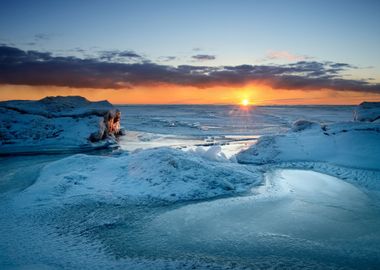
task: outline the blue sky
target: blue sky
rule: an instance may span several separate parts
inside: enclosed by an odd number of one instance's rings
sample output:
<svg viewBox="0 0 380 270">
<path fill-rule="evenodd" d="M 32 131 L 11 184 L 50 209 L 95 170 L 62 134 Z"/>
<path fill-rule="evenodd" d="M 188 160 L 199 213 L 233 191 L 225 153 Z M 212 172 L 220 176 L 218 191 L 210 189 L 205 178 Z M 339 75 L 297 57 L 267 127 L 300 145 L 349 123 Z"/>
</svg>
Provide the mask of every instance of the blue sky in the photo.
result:
<svg viewBox="0 0 380 270">
<path fill-rule="evenodd" d="M 322 60 L 345 62 L 363 67 L 372 66 L 379 70 L 380 55 L 380 1 L 296 1 L 182 1 L 26 1 L 1 1 L 0 18 L 0 38 L 3 43 L 13 43 L 24 49 L 32 48 L 53 51 L 70 50 L 78 47 L 88 51 L 107 49 L 133 50 L 152 59 L 167 56 L 177 56 L 172 64 L 192 63 L 191 55 L 199 53 L 215 55 L 216 59 L 207 63 L 213 65 L 255 64 L 263 60 L 268 53 L 275 51 L 285 51 L 295 55 L 307 56 Z M 36 46 L 30 46 L 25 43 L 36 42 Z"/>
<path fill-rule="evenodd" d="M 79 95 L 82 88 L 99 89 L 123 89 L 130 95 L 129 89 L 139 88 L 142 92 L 138 100 L 143 103 L 145 94 L 148 98 L 150 93 L 142 89 L 165 85 L 163 92 L 178 92 L 180 88 L 210 89 L 217 87 L 240 89 L 253 94 L 261 92 L 265 100 L 263 85 L 275 91 L 270 95 L 285 97 L 293 90 L 301 90 L 306 98 L 321 90 L 330 103 L 335 100 L 335 93 L 340 97 L 355 96 L 356 100 L 376 100 L 380 98 L 380 0 L 321 0 L 317 1 L 307 0 L 194 0 L 190 1 L 146 0 L 127 1 L 117 0 L 102 1 L 96 0 L 55 0 L 13 1 L 1 0 L 0 5 L 0 83 L 1 99 L 14 98 L 10 85 L 32 86 L 33 97 L 43 96 L 39 86 L 76 88 Z M 220 96 L 227 95 L 228 89 L 218 92 Z M 201 92 L 188 92 L 187 97 Z M 207 102 L 213 102 L 208 96 Z"/>
</svg>

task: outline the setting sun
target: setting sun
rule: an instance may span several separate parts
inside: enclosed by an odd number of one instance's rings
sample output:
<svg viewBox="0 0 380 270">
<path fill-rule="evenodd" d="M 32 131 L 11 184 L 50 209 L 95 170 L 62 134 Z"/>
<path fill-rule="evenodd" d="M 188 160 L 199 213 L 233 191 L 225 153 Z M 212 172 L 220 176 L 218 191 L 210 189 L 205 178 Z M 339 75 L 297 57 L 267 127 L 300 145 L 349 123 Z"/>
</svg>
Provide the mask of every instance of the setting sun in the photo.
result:
<svg viewBox="0 0 380 270">
<path fill-rule="evenodd" d="M 242 105 L 244 106 L 248 106 L 250 102 L 249 101 L 248 99 L 243 99 L 241 102 Z"/>
</svg>

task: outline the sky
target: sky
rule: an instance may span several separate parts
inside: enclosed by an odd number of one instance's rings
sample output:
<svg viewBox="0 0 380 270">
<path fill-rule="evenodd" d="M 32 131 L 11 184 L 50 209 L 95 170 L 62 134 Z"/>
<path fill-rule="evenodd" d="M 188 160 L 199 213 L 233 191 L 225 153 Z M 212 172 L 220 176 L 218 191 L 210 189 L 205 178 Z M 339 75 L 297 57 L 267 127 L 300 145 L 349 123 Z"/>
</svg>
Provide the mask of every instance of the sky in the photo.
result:
<svg viewBox="0 0 380 270">
<path fill-rule="evenodd" d="M 37 99 L 50 95 L 82 95 L 91 100 L 107 99 L 113 103 L 134 104 L 236 104 L 247 98 L 251 104 L 355 104 L 365 101 L 380 101 L 380 1 L 321 0 L 317 1 L 297 0 L 211 0 L 173 1 L 151 0 L 119 1 L 113 0 L 105 1 L 36 0 L 32 1 L 0 0 L 0 100 L 19 99 Z"/>
</svg>

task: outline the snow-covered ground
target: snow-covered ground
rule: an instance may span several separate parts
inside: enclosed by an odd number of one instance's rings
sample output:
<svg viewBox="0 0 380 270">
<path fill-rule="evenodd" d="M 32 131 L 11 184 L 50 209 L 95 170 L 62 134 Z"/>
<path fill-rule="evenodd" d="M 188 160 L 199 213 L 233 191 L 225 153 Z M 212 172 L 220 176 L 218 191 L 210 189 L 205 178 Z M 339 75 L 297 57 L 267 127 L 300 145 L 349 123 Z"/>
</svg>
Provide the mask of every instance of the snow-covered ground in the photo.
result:
<svg viewBox="0 0 380 270">
<path fill-rule="evenodd" d="M 64 204 L 72 203 L 77 204 L 81 199 L 107 203 L 147 203 L 151 201 L 176 202 L 207 199 L 225 195 L 232 195 L 246 192 L 252 186 L 261 182 L 261 177 L 252 166 L 242 166 L 235 163 L 224 163 L 206 160 L 199 156 L 191 153 L 169 148 L 159 148 L 128 154 L 123 154 L 117 157 L 93 156 L 79 154 L 53 162 L 42 169 L 36 183 L 26 190 L 20 193 L 22 204 L 43 204 L 49 207 L 54 207 Z"/>
<path fill-rule="evenodd" d="M 252 190 L 254 195 L 244 197 L 230 198 L 193 204 L 168 211 L 156 217 L 146 226 L 147 232 L 143 237 L 150 239 L 155 233 L 161 236 L 160 243 L 154 243 L 150 248 L 159 248 L 163 254 L 174 248 L 178 254 L 190 252 L 206 253 L 210 256 L 225 256 L 242 263 L 254 265 L 265 262 L 268 267 L 296 269 L 305 267 L 322 269 L 332 267 L 372 268 L 380 262 L 380 250 L 378 249 L 380 241 L 380 206 L 373 207 L 371 199 L 359 189 L 352 185 L 333 177 L 311 171 L 289 170 L 278 170 L 267 173 L 265 184 Z M 269 253 L 274 258 L 265 258 Z"/>
<path fill-rule="evenodd" d="M 363 102 L 356 107 L 354 113 L 354 118 L 356 121 L 371 122 L 379 122 L 380 117 L 379 113 L 380 109 L 380 102 Z"/>
<path fill-rule="evenodd" d="M 240 163 L 267 164 L 277 162 L 302 161 L 325 162 L 332 164 L 348 167 L 366 169 L 380 169 L 380 123 L 345 122 L 322 126 L 318 124 L 307 125 L 304 129 L 300 130 L 298 125 L 294 130 L 282 135 L 276 135 L 261 137 L 257 143 L 249 149 L 238 154 L 237 158 Z"/>
<path fill-rule="evenodd" d="M 120 150 L 97 152 L 90 154 L 77 154 L 0 157 L 0 269 L 287 269 L 375 269 L 380 263 L 380 159 L 380 127 L 378 121 L 361 121 L 354 121 L 353 106 L 254 107 L 250 109 L 231 106 L 120 106 L 122 124 L 127 130 L 127 135 L 119 139 Z"/>
</svg>

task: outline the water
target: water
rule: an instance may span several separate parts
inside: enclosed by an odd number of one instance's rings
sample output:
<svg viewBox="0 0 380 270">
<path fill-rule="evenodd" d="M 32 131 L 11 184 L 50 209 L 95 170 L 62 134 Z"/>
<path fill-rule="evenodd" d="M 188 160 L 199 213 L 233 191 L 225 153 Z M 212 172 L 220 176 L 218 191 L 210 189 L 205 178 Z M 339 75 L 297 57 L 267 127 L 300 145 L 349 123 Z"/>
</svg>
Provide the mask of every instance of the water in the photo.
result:
<svg viewBox="0 0 380 270">
<path fill-rule="evenodd" d="M 323 123 L 331 123 L 339 121 L 348 121 L 352 120 L 352 116 L 353 106 L 297 106 L 249 107 L 233 106 L 169 105 L 165 106 L 159 105 L 152 105 L 148 106 L 119 106 L 123 116 L 121 124 L 129 130 L 172 135 L 206 136 L 241 135 L 254 135 L 273 134 L 288 130 L 293 122 L 300 119 L 306 119 Z"/>
<path fill-rule="evenodd" d="M 97 201 L 84 196 L 75 202 L 52 206 L 41 203 L 27 204 L 22 193 L 35 183 L 42 167 L 66 156 L 64 155 L 37 156 L 0 158 L 0 269 L 242 269 L 375 269 L 380 263 L 380 203 L 379 196 L 340 179 L 311 171 L 293 170 L 280 170 L 266 166 L 259 168 L 264 174 L 265 181 L 259 186 L 255 186 L 248 195 L 173 203 L 141 204 L 137 205 L 130 202 L 111 202 Z M 170 146 L 186 150 L 198 147 L 207 149 L 211 144 L 220 144 L 228 157 L 252 144 L 260 135 L 281 133 L 289 129 L 294 121 L 301 118 L 325 123 L 352 120 L 352 107 L 309 106 L 305 107 L 259 107 L 249 110 L 231 106 L 121 106 L 124 127 L 129 131 L 127 136 L 121 139 L 122 148 L 126 151 L 163 146 Z M 113 155 L 113 153 L 94 153 L 100 155 Z"/>
<path fill-rule="evenodd" d="M 189 146 L 221 144 L 225 153 L 230 156 L 254 143 L 259 136 L 282 133 L 288 131 L 296 120 L 305 119 L 326 124 L 342 121 L 352 121 L 353 106 L 280 106 L 266 107 L 216 106 L 189 105 L 185 106 L 179 105 L 151 105 L 147 106 L 118 106 L 122 113 L 122 125 L 130 132 L 119 142 L 124 150 L 132 150 L 164 146 L 189 147 Z"/>
</svg>

